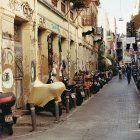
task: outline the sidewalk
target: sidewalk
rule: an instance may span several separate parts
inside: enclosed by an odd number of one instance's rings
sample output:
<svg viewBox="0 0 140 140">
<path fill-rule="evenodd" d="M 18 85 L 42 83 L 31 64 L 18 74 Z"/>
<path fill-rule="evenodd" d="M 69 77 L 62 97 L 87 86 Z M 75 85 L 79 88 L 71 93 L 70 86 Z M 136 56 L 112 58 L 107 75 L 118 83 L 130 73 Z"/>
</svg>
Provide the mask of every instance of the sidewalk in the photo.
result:
<svg viewBox="0 0 140 140">
<path fill-rule="evenodd" d="M 2 133 L 2 135 L 0 135 L 0 139 L 5 140 L 5 139 L 9 139 L 10 140 L 11 138 L 18 137 L 25 135 L 29 135 L 34 133 L 41 132 L 45 130 L 47 130 L 54 127 L 55 126 L 60 124 L 58 123 L 61 123 L 65 121 L 70 116 L 80 107 L 83 107 L 81 106 L 77 106 L 76 108 L 72 108 L 69 112 L 70 113 L 66 113 L 66 110 L 63 110 L 63 112 L 59 119 L 59 121 L 56 121 L 56 119 L 52 114 L 51 112 L 44 112 L 46 111 L 41 112 L 38 114 L 36 114 L 36 127 L 37 127 L 36 131 L 32 131 L 31 133 L 32 128 L 32 124 L 31 117 L 30 113 L 26 110 L 17 109 L 15 113 L 17 117 L 17 122 L 13 126 L 14 131 L 13 136 L 8 136 L 6 132 Z M 88 98 L 88 99 L 83 102 L 83 104 L 84 104 L 90 100 L 94 95 L 93 96 Z"/>
</svg>

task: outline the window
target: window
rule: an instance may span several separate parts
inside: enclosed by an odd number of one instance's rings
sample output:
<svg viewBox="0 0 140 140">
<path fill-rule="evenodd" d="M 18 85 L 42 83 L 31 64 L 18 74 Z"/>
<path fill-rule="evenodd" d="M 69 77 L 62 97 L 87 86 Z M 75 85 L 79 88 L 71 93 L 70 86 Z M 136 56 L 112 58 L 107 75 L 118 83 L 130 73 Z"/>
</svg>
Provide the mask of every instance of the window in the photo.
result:
<svg viewBox="0 0 140 140">
<path fill-rule="evenodd" d="M 53 5 L 57 7 L 57 4 L 58 0 L 51 0 Z"/>
<path fill-rule="evenodd" d="M 70 17 L 73 21 L 73 17 L 74 15 L 72 11 L 70 11 Z"/>
<path fill-rule="evenodd" d="M 61 2 L 61 10 L 64 14 L 66 9 L 65 7 L 65 4 Z"/>
</svg>

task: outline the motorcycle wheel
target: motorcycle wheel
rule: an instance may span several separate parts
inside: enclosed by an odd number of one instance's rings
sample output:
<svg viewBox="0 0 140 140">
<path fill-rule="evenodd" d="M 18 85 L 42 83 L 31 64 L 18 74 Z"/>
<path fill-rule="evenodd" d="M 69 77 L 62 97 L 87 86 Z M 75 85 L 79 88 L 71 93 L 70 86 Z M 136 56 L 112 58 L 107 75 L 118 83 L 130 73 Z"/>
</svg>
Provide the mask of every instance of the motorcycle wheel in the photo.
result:
<svg viewBox="0 0 140 140">
<path fill-rule="evenodd" d="M 47 102 L 47 106 L 46 104 L 44 108 L 46 111 L 47 112 L 51 112 L 52 113 L 54 117 L 56 117 L 55 108 L 55 102 L 56 101 L 52 100 L 48 103 Z M 59 103 L 59 116 L 63 115 L 62 114 L 62 107 Z"/>
<path fill-rule="evenodd" d="M 59 116 L 63 115 L 62 114 L 62 108 L 59 104 Z M 54 117 L 56 117 L 55 108 L 54 108 L 51 113 L 52 113 Z"/>
<path fill-rule="evenodd" d="M 140 83 L 138 81 L 137 84 L 137 88 L 140 89 Z"/>
<path fill-rule="evenodd" d="M 8 127 L 7 125 L 8 135 L 13 135 L 13 130 L 12 125 L 8 125 Z"/>
<path fill-rule="evenodd" d="M 66 106 L 66 93 L 63 93 L 61 96 L 62 103 L 65 108 Z M 74 102 L 72 97 L 69 95 L 69 109 L 72 109 L 73 105 L 74 107 Z"/>
<path fill-rule="evenodd" d="M 80 106 L 83 102 L 83 98 L 80 92 L 77 92 L 76 95 L 76 102 L 77 106 Z"/>
</svg>

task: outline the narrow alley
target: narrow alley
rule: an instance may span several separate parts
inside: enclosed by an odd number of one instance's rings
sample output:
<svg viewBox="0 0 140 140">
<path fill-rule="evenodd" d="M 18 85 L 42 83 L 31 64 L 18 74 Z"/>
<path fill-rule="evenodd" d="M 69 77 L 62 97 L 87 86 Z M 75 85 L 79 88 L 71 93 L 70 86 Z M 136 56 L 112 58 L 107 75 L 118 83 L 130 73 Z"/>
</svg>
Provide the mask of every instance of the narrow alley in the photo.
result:
<svg viewBox="0 0 140 140">
<path fill-rule="evenodd" d="M 127 84 L 126 78 L 119 80 L 118 76 L 116 76 L 95 95 L 91 97 L 88 101 L 81 106 L 77 108 L 75 112 L 68 117 L 67 120 L 52 128 L 46 131 L 38 133 L 31 135 L 27 135 L 14 138 L 14 139 L 25 140 L 23 139 L 30 140 L 85 140 L 139 140 L 140 138 L 140 131 L 138 123 L 138 121 L 140 110 L 140 98 L 133 82 L 132 80 L 130 85 Z"/>
</svg>

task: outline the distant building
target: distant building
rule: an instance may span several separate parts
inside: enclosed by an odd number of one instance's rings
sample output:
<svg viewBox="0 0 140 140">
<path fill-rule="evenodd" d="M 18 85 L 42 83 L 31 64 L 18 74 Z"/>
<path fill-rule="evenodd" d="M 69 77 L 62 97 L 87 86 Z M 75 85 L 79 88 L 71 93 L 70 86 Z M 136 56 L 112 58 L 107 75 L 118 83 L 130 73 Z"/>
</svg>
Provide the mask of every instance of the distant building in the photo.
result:
<svg viewBox="0 0 140 140">
<path fill-rule="evenodd" d="M 130 29 L 131 33 L 131 37 L 135 37 L 135 43 L 133 43 L 133 52 L 134 50 L 133 55 L 135 57 L 133 57 L 135 61 L 136 65 L 137 63 L 139 67 L 140 65 L 140 0 L 136 0 L 135 2 L 135 6 L 133 11 L 130 23 L 131 23 L 130 26 L 131 24 Z M 128 26 L 127 27 L 128 29 Z"/>
<path fill-rule="evenodd" d="M 116 44 L 116 34 L 117 36 L 116 27 L 116 19 L 108 14 L 102 7 L 101 9 L 99 9 L 98 19 L 100 20 L 98 20 L 99 24 L 98 25 L 102 27 L 104 31 L 103 34 L 103 39 L 105 43 L 105 52 L 115 58 Z"/>
</svg>

